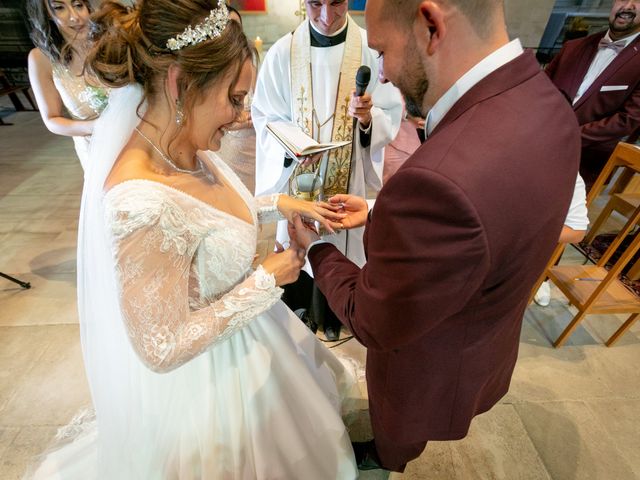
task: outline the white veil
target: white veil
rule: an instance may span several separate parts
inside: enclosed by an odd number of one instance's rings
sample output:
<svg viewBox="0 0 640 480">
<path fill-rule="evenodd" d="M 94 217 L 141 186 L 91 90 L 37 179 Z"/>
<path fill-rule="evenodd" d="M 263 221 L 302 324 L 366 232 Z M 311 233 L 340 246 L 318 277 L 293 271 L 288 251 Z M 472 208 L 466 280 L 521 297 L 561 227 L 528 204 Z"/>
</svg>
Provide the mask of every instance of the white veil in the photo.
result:
<svg viewBox="0 0 640 480">
<path fill-rule="evenodd" d="M 99 434 L 97 438 L 97 458 L 98 478 L 117 478 L 110 469 L 119 463 L 117 446 L 128 436 L 121 429 L 129 421 L 121 416 L 129 416 L 130 382 L 134 381 L 136 366 L 139 362 L 134 356 L 121 316 L 113 259 L 103 210 L 104 183 L 115 161 L 130 138 L 135 126 L 141 121 L 136 112 L 142 98 L 142 89 L 138 84 L 112 90 L 107 108 L 98 119 L 94 129 L 86 169 L 79 224 L 77 257 L 78 267 L 77 285 L 81 340 L 86 372 L 95 408 Z"/>
<path fill-rule="evenodd" d="M 135 127 L 141 121 L 136 112 L 142 98 L 142 89 L 138 84 L 112 90 L 108 106 L 96 122 L 90 144 L 83 189 L 78 231 L 77 266 L 77 291 L 81 341 L 86 373 L 96 413 L 96 421 L 92 422 L 85 411 L 59 432 L 50 450 L 41 456 L 39 465 L 29 468 L 24 478 L 40 480 L 63 479 L 78 480 L 128 478 L 122 475 L 133 470 L 125 462 L 123 452 L 139 446 L 129 443 L 135 440 L 135 435 L 129 435 L 129 428 L 134 432 L 141 427 L 141 420 L 135 419 L 136 411 L 131 405 L 136 378 L 140 378 L 140 363 L 133 352 L 121 317 L 113 257 L 103 209 L 104 183 L 120 153 L 128 141 Z"/>
</svg>

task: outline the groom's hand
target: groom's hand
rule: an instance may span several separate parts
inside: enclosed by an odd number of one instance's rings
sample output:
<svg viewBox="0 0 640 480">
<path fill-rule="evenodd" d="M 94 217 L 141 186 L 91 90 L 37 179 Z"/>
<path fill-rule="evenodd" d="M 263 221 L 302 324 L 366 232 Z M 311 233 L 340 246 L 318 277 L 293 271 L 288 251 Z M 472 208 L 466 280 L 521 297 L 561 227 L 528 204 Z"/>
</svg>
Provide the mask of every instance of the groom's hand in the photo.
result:
<svg viewBox="0 0 640 480">
<path fill-rule="evenodd" d="M 369 207 L 365 199 L 354 195 L 346 194 L 337 194 L 328 200 L 329 204 L 339 208 L 335 212 L 343 215 L 340 221 L 345 229 L 350 229 L 360 227 L 365 225 L 367 220 L 368 212 Z"/>
<path fill-rule="evenodd" d="M 298 214 L 293 214 L 293 223 L 288 224 L 289 235 L 292 240 L 295 241 L 298 246 L 306 251 L 311 243 L 320 239 L 320 237 L 315 229 L 313 225 L 304 222 Z"/>
</svg>

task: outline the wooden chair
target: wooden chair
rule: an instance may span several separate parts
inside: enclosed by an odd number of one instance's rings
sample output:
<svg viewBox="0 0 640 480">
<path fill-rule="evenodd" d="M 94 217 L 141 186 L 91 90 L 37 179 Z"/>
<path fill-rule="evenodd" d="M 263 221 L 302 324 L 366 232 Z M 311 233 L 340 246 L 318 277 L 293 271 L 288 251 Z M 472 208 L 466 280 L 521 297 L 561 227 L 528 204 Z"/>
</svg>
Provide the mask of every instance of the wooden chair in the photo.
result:
<svg viewBox="0 0 640 480">
<path fill-rule="evenodd" d="M 628 220 L 609 247 L 595 265 L 553 265 L 562 252 L 559 246 L 544 273 L 554 283 L 579 311 L 554 343 L 555 348 L 561 346 L 587 314 L 607 314 L 630 313 L 628 319 L 606 342 L 607 347 L 613 345 L 623 333 L 629 329 L 640 313 L 640 298 L 620 281 L 619 276 L 623 269 L 640 249 L 640 235 L 637 235 L 621 256 L 608 271 L 605 266 L 630 232 L 640 223 L 640 202 L 633 202 L 632 212 L 628 209 Z M 623 169 L 616 184 L 611 188 L 612 198 L 617 195 L 615 202 L 620 198 L 621 192 L 636 173 L 640 173 L 640 148 L 621 142 L 616 148 L 587 196 L 587 207 L 591 205 L 604 183 L 617 168 Z M 594 223 L 591 230 L 599 228 L 614 209 L 605 207 Z"/>
<path fill-rule="evenodd" d="M 37 107 L 29 92 L 29 85 L 13 85 L 9 80 L 2 70 L 0 70 L 0 96 L 8 95 L 17 111 L 23 111 L 27 110 L 20 99 L 17 94 L 21 92 L 30 104 L 32 111 L 37 111 Z M 0 125 L 12 125 L 9 123 L 5 123 L 0 117 Z"/>
</svg>

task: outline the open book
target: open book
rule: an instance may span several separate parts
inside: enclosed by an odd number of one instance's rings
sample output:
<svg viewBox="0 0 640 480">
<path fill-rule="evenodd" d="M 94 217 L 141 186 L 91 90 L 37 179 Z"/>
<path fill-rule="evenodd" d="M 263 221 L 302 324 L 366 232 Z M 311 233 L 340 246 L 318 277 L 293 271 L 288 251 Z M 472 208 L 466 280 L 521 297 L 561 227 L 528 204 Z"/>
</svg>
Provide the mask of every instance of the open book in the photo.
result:
<svg viewBox="0 0 640 480">
<path fill-rule="evenodd" d="M 292 158 L 297 159 L 304 156 L 311 155 L 341 147 L 352 142 L 347 141 L 326 143 L 319 143 L 309 136 L 297 125 L 289 122 L 277 121 L 277 122 L 268 122 L 266 128 L 283 147 Z"/>
</svg>

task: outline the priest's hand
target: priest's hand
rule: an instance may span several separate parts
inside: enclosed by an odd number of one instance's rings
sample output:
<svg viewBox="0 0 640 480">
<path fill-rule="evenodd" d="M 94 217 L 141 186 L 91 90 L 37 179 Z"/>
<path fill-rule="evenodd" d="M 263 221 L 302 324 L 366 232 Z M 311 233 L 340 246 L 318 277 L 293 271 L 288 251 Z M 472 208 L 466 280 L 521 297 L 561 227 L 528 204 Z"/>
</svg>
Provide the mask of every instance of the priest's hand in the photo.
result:
<svg viewBox="0 0 640 480">
<path fill-rule="evenodd" d="M 350 116 L 357 118 L 365 129 L 369 127 L 372 119 L 371 111 L 373 104 L 371 95 L 366 93 L 361 96 L 355 96 L 355 90 L 352 90 L 351 98 L 348 112 Z"/>
<path fill-rule="evenodd" d="M 314 226 L 304 221 L 298 214 L 293 216 L 293 221 L 288 224 L 288 231 L 290 239 L 294 240 L 298 246 L 306 251 L 311 243 L 320 239 L 320 237 Z"/>
<path fill-rule="evenodd" d="M 278 199 L 277 208 L 288 221 L 292 224 L 294 215 L 298 215 L 302 217 L 304 221 L 312 222 L 317 221 L 324 226 L 327 231 L 334 234 L 336 229 L 344 228 L 341 222 L 342 218 L 346 217 L 346 213 L 338 212 L 339 208 L 338 206 L 323 202 L 313 202 L 301 200 L 282 194 Z"/>
<path fill-rule="evenodd" d="M 367 219 L 369 207 L 365 199 L 354 195 L 344 194 L 339 194 L 329 198 L 328 204 L 337 207 L 336 213 L 344 214 L 340 221 L 345 229 L 350 229 L 360 227 L 365 225 Z"/>
<path fill-rule="evenodd" d="M 321 159 L 323 155 L 323 153 L 316 153 L 318 154 L 300 157 L 298 158 L 298 162 L 304 167 L 317 164 Z"/>
<path fill-rule="evenodd" d="M 424 130 L 425 126 L 425 119 L 420 117 L 415 117 L 407 114 L 406 118 L 409 121 L 414 125 L 416 129 L 419 129 Z"/>
</svg>

